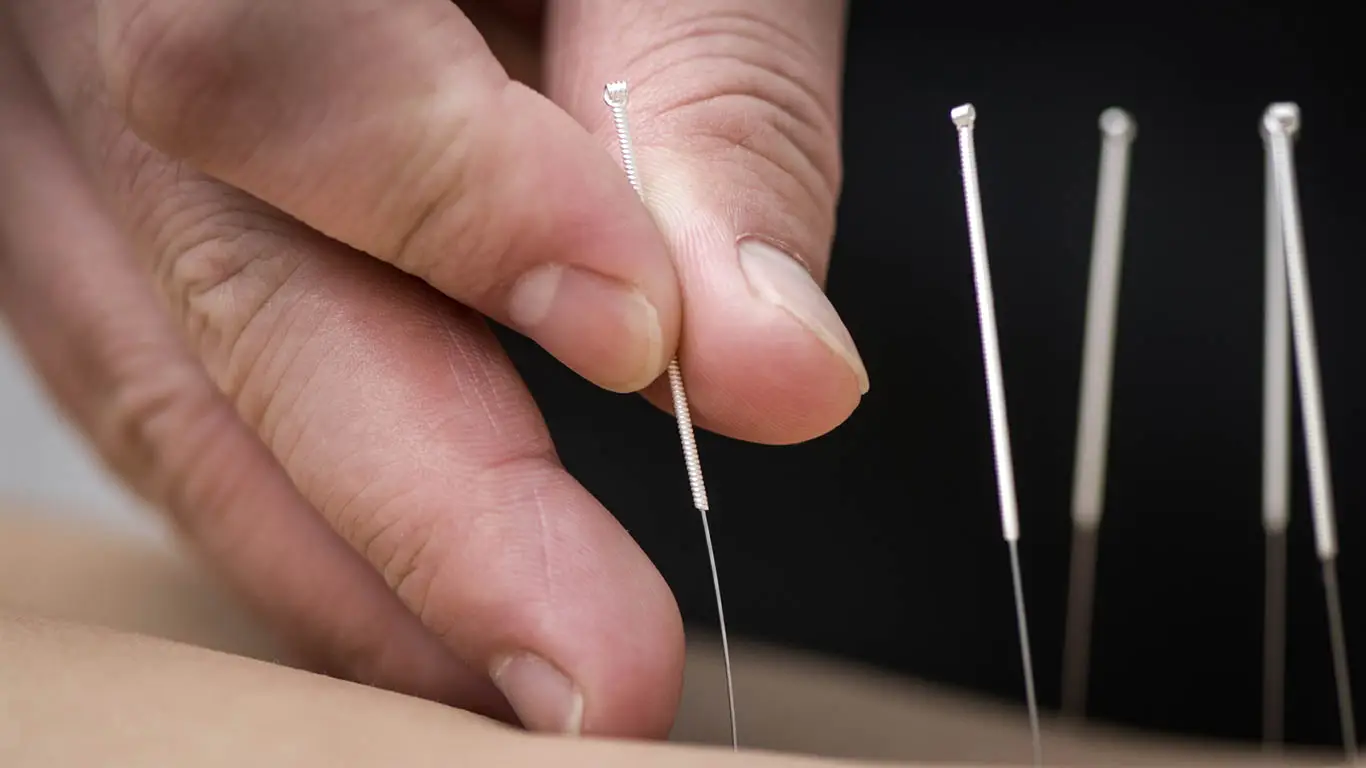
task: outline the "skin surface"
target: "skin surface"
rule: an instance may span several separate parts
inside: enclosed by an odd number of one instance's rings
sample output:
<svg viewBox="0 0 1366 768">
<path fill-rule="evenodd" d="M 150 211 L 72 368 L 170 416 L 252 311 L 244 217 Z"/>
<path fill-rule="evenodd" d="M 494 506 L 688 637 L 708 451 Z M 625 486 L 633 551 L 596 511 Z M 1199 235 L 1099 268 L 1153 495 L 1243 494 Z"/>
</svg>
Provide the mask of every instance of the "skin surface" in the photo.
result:
<svg viewBox="0 0 1366 768">
<path fill-rule="evenodd" d="M 199 768 L 248 765 L 342 766 L 492 764 L 516 768 L 545 765 L 673 767 L 705 765 L 741 768 L 838 768 L 876 759 L 911 766 L 1017 766 L 1030 749 L 1021 711 L 925 685 L 788 651 L 740 644 L 736 653 L 745 752 L 695 746 L 726 736 L 719 662 L 713 643 L 701 640 L 691 646 L 682 706 L 671 745 L 559 738 L 533 735 L 436 704 L 289 668 L 277 641 L 192 560 L 162 545 L 31 517 L 34 511 L 0 503 L 0 722 L 0 764 L 17 767 L 91 764 Z M 1095 728 L 1072 728 L 1046 722 L 1046 758 L 1050 765 L 1310 766 L 1335 764 L 1334 756 L 1296 753 L 1270 760 L 1252 747 L 1185 742 Z"/>
</svg>

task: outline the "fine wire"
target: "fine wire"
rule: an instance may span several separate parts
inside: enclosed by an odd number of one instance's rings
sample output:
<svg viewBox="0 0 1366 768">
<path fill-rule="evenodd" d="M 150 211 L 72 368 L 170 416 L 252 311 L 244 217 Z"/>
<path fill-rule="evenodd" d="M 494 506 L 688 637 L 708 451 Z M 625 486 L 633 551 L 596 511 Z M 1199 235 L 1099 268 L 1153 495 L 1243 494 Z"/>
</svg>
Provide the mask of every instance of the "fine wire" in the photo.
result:
<svg viewBox="0 0 1366 768">
<path fill-rule="evenodd" d="M 1263 418 L 1262 518 L 1265 536 L 1263 666 L 1263 707 L 1262 742 L 1269 751 L 1278 751 L 1283 741 L 1286 634 L 1286 530 L 1289 521 L 1291 399 L 1290 376 L 1290 347 L 1284 243 L 1269 132 L 1264 123 L 1261 128 L 1265 159 L 1264 195 L 1265 259 Z"/>
<path fill-rule="evenodd" d="M 1310 480 L 1311 506 L 1317 553 L 1321 561 L 1342 737 L 1348 760 L 1355 761 L 1357 754 L 1353 706 L 1339 593 L 1336 576 L 1337 540 L 1334 525 L 1332 488 L 1311 299 L 1308 281 L 1291 138 L 1299 130 L 1300 116 L 1298 106 L 1279 102 L 1268 107 L 1263 118 L 1271 151 L 1285 258 L 1294 356 Z"/>
<path fill-rule="evenodd" d="M 964 104 L 951 110 L 951 119 L 957 128 L 975 288 L 987 383 L 989 413 L 1003 533 L 1009 549 L 1012 577 L 1035 765 L 1042 765 L 1041 735 L 1018 551 L 1019 528 L 1017 503 L 1001 362 L 985 236 L 973 132 L 976 116 L 974 105 Z"/>
<path fill-rule="evenodd" d="M 694 506 L 700 513 L 715 596 L 724 663 L 732 748 L 738 749 L 738 736 L 731 659 L 718 571 L 708 518 L 709 505 L 687 397 L 679 364 L 676 358 L 668 364 L 668 376 L 673 406 Z M 603 94 L 604 100 L 611 110 L 623 165 L 627 178 L 638 195 L 643 199 L 644 194 L 636 166 L 626 109 L 629 98 L 628 86 L 624 80 L 606 84 Z"/>
<path fill-rule="evenodd" d="M 1103 512 L 1116 315 L 1121 269 L 1131 147 L 1136 135 L 1136 125 L 1128 113 L 1115 107 L 1103 111 L 1099 121 L 1102 143 L 1094 223 L 1073 476 L 1072 507 L 1073 530 L 1062 683 L 1062 712 L 1072 717 L 1084 717 L 1088 675 L 1098 530 Z"/>
</svg>

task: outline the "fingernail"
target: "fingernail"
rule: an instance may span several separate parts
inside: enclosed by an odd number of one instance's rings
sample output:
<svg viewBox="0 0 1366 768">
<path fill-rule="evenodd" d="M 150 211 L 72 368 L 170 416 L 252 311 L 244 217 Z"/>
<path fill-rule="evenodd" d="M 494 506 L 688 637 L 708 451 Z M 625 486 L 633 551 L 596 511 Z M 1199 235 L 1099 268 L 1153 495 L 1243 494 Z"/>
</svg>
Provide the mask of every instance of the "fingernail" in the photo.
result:
<svg viewBox="0 0 1366 768">
<path fill-rule="evenodd" d="M 500 658 L 492 665 L 490 675 L 495 685 L 506 698 L 524 726 L 530 731 L 577 735 L 581 733 L 584 704 L 582 695 L 570 679 L 548 662 L 531 653 L 522 653 Z"/>
<path fill-rule="evenodd" d="M 625 283 L 588 271 L 556 264 L 535 267 L 520 278 L 510 291 L 508 309 L 509 319 L 514 327 L 534 340 L 564 362 L 605 388 L 621 392 L 637 391 L 652 382 L 663 368 L 663 335 L 657 310 L 644 294 Z"/>
<path fill-rule="evenodd" d="M 763 241 L 748 239 L 739 244 L 740 265 L 752 289 L 763 298 L 786 311 L 818 338 L 851 368 L 858 382 L 862 395 L 869 391 L 868 373 L 849 332 L 825 294 L 806 269 L 794 258 Z"/>
</svg>

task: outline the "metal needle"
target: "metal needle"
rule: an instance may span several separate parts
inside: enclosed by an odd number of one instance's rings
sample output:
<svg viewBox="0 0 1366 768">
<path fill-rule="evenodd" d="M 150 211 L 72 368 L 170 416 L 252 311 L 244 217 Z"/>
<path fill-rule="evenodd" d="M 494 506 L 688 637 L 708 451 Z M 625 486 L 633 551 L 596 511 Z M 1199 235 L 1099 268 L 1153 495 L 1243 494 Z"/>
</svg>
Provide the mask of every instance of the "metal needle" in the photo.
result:
<svg viewBox="0 0 1366 768">
<path fill-rule="evenodd" d="M 709 505 L 684 384 L 678 360 L 674 359 L 669 363 L 668 374 L 673 406 L 694 506 L 700 514 L 714 589 L 724 663 L 732 747 L 738 750 L 738 737 L 731 660 L 718 571 L 708 518 Z M 629 98 L 627 82 L 619 81 L 605 85 L 603 96 L 612 113 L 624 169 L 633 188 L 643 199 L 644 195 L 636 166 L 626 109 Z"/>
<path fill-rule="evenodd" d="M 1333 508 L 1333 498 L 1316 342 L 1291 139 L 1300 127 L 1300 113 L 1296 104 L 1279 103 L 1269 106 L 1263 118 L 1272 157 L 1275 194 L 1280 212 L 1296 370 L 1309 472 L 1312 516 L 1318 557 L 1321 561 L 1342 736 L 1347 757 L 1352 763 L 1357 759 L 1357 746 L 1347 653 L 1336 570 L 1338 549 Z"/>
<path fill-rule="evenodd" d="M 981 338 L 987 383 L 989 413 L 1003 533 L 1008 546 L 1033 748 L 1034 765 L 1043 765 L 1038 711 L 1018 551 L 1019 526 L 1016 493 L 994 303 L 988 260 L 973 132 L 976 116 L 975 108 L 969 103 L 952 109 L 951 118 L 957 128 L 962 167 L 962 174 Z"/>
<path fill-rule="evenodd" d="M 1284 242 L 1269 133 L 1264 123 L 1261 128 L 1265 152 L 1265 266 L 1263 420 L 1262 519 L 1265 537 L 1265 571 L 1262 699 L 1263 703 L 1262 737 L 1264 746 L 1271 751 L 1278 750 L 1283 739 L 1286 599 L 1286 531 L 1289 516 L 1291 399 L 1290 374 L 1290 346 Z"/>
<path fill-rule="evenodd" d="M 1103 513 L 1115 327 L 1126 209 L 1129 159 L 1137 125 L 1124 110 L 1113 108 L 1103 111 L 1099 123 L 1103 136 L 1093 234 L 1073 479 L 1072 506 L 1073 533 L 1065 639 L 1062 696 L 1062 713 L 1076 717 L 1085 715 L 1099 523 Z"/>
</svg>

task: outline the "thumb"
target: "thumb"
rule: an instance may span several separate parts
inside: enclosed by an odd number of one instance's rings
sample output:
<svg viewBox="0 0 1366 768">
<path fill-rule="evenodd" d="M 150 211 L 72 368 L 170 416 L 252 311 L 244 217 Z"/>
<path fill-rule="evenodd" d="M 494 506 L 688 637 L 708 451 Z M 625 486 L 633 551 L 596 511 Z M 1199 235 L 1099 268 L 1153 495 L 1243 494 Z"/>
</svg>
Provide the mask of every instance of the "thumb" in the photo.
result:
<svg viewBox="0 0 1366 768">
<path fill-rule="evenodd" d="M 867 373 L 848 330 L 823 292 L 840 183 L 839 106 L 845 9 L 840 0 L 703 0 L 669 4 L 644 0 L 562 0 L 552 3 L 548 23 L 547 91 L 608 147 L 616 141 L 601 95 L 604 82 L 625 78 L 631 85 L 629 114 L 639 170 L 648 205 L 671 247 L 683 290 L 684 322 L 679 352 L 696 418 L 705 427 L 743 439 L 774 443 L 796 442 L 820 435 L 845 420 L 868 387 Z M 667 404 L 667 392 L 652 388 L 652 401 Z"/>
</svg>

